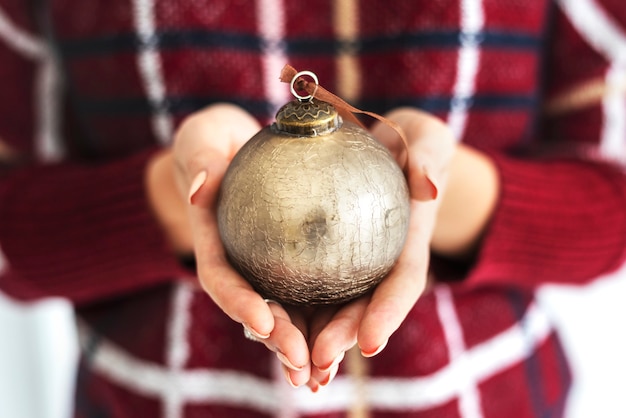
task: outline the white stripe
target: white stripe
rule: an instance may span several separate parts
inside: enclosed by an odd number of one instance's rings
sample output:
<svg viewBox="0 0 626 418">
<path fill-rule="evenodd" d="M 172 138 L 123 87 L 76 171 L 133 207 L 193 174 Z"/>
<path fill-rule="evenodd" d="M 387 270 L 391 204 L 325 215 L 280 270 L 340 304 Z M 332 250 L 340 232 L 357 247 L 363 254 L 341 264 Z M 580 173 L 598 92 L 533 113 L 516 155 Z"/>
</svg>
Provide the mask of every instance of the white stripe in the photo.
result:
<svg viewBox="0 0 626 418">
<path fill-rule="evenodd" d="M 176 283 L 171 306 L 170 321 L 168 326 L 167 357 L 167 364 L 171 378 L 175 380 L 180 373 L 189 357 L 190 352 L 187 335 L 190 325 L 191 320 L 189 311 L 193 298 L 193 290 L 192 286 L 183 282 Z M 165 393 L 164 406 L 164 416 L 167 418 L 179 418 L 183 416 L 184 399 L 180 392 L 175 388 Z"/>
<path fill-rule="evenodd" d="M 626 83 L 626 61 L 612 63 L 606 75 L 606 81 L 607 89 L 602 103 L 603 109 L 603 128 L 600 146 L 600 152 L 602 156 L 620 161 L 626 164 L 626 95 L 624 94 L 623 87 Z"/>
<path fill-rule="evenodd" d="M 294 390 L 287 382 L 283 370 L 283 366 L 276 356 L 272 356 L 271 360 L 272 362 L 272 377 L 275 387 L 275 392 L 278 401 L 276 405 L 280 405 L 280 408 L 276 408 L 272 411 L 276 418 L 298 418 L 299 414 L 295 405 L 295 399 Z"/>
<path fill-rule="evenodd" d="M 558 0 L 562 10 L 586 41 L 609 61 L 609 67 L 605 79 L 607 87 L 605 96 L 603 100 L 603 125 L 600 143 L 600 153 L 605 157 L 626 161 L 626 99 L 621 91 L 626 80 L 626 32 L 593 0 Z"/>
<path fill-rule="evenodd" d="M 61 144 L 59 132 L 59 124 L 61 108 L 60 79 L 56 58 L 52 53 L 45 41 L 21 29 L 14 24 L 1 8 L 0 10 L 0 39 L 13 50 L 29 59 L 38 61 L 38 66 L 35 81 L 35 139 L 34 147 L 37 158 L 41 161 L 50 162 L 61 160 L 64 154 L 64 150 Z"/>
<path fill-rule="evenodd" d="M 416 378 L 373 378 L 364 384 L 370 408 L 394 411 L 421 410 L 438 406 L 450 401 L 461 395 L 466 389 L 467 375 L 475 382 L 483 381 L 526 359 L 549 335 L 552 329 L 549 318 L 533 304 L 527 311 L 521 322 L 489 340 L 470 349 L 462 356 L 433 374 Z M 281 397 L 277 394 L 276 385 L 270 380 L 231 370 L 210 370 L 206 369 L 182 370 L 174 375 L 159 365 L 138 360 L 106 340 L 97 347 L 91 358 L 94 370 L 125 388 L 146 396 L 163 397 L 170 391 L 177 390 L 186 402 L 202 403 L 215 403 L 244 406 L 266 413 L 275 413 L 280 406 Z M 348 409 L 356 401 L 357 391 L 355 383 L 349 377 L 338 376 L 329 387 L 323 388 L 315 395 L 305 387 L 294 391 L 295 406 L 300 413 L 321 413 Z"/>
<path fill-rule="evenodd" d="M 44 43 L 42 40 L 16 26 L 10 19 L 2 9 L 0 9 L 0 39 L 15 51 L 31 59 L 39 59 L 45 57 L 47 53 Z"/>
<path fill-rule="evenodd" d="M 285 21 L 285 14 L 283 0 L 257 0 L 256 5 L 257 25 L 262 38 L 264 42 L 262 62 L 262 79 L 265 95 L 271 103 L 273 113 L 277 112 L 279 108 L 292 99 L 289 95 L 289 91 L 288 86 L 284 83 L 279 82 L 279 77 L 282 69 L 287 62 L 284 45 Z"/>
<path fill-rule="evenodd" d="M 557 0 L 561 8 L 565 14 L 587 42 L 595 49 L 602 54 L 610 61 L 618 61 L 625 62 L 626 58 L 626 34 L 622 28 L 593 0 Z"/>
<path fill-rule="evenodd" d="M 465 350 L 465 346 L 462 328 L 455 308 L 451 291 L 449 287 L 444 285 L 440 285 L 435 288 L 434 293 L 436 300 L 437 313 L 444 332 L 444 336 L 446 341 L 450 358 L 455 359 L 463 354 Z"/>
<path fill-rule="evenodd" d="M 137 57 L 139 70 L 149 100 L 153 110 L 152 125 L 153 132 L 159 142 L 164 145 L 171 143 L 173 132 L 173 120 L 166 107 L 166 87 L 163 78 L 161 61 L 159 52 L 157 48 L 154 9 L 154 0 L 133 0 L 133 10 L 136 29 L 140 42 L 140 50 Z"/>
<path fill-rule="evenodd" d="M 435 293 L 437 305 L 437 311 L 447 345 L 451 364 L 460 360 L 465 356 L 466 348 L 463 335 L 463 331 L 455 307 L 451 290 L 448 286 L 442 285 L 435 288 Z M 472 374 L 459 376 L 465 387 L 460 394 L 459 403 L 459 412 L 461 417 L 466 418 L 479 418 L 483 416 L 481 408 L 481 404 L 480 397 L 477 386 Z"/>
<path fill-rule="evenodd" d="M 521 322 L 491 339 L 468 350 L 465 355 L 438 371 L 428 376 L 410 379 L 379 378 L 370 380 L 367 384 L 370 404 L 372 408 L 394 411 L 413 410 L 422 410 L 435 407 L 448 402 L 459 396 L 465 388 L 463 383 L 468 375 L 478 382 L 484 381 L 516 364 L 530 356 L 535 348 L 543 343 L 552 330 L 552 326 L 546 314 L 533 304 L 528 310 Z M 352 389 L 350 380 L 339 375 L 330 386 L 316 396 L 311 396 L 305 392 L 298 392 L 301 401 L 300 410 L 304 412 L 322 412 L 338 410 L 349 405 Z"/>
<path fill-rule="evenodd" d="M 35 138 L 35 148 L 39 161 L 54 162 L 62 160 L 65 154 L 65 150 L 62 144 L 59 124 L 63 107 L 61 98 L 62 94 L 61 78 L 56 55 L 50 51 L 45 57 L 38 68 L 36 85 L 37 103 L 37 130 Z"/>
<path fill-rule="evenodd" d="M 272 412 L 277 404 L 274 388 L 272 382 L 244 373 L 227 370 L 223 371 L 215 370 L 187 370 L 176 373 L 171 373 L 158 364 L 146 362 L 137 359 L 110 342 L 104 341 L 99 344 L 96 352 L 91 358 L 91 366 L 100 374 L 125 388 L 141 395 L 156 398 L 165 398 L 170 391 L 178 391 L 186 402 L 217 402 L 228 405 L 240 405 L 249 406 L 264 412 Z M 83 347 L 89 333 L 82 325 L 80 332 Z"/>
<path fill-rule="evenodd" d="M 467 110 L 471 104 L 470 102 L 475 90 L 475 84 L 480 62 L 480 37 L 484 24 L 484 16 L 482 0 L 461 0 L 461 45 L 457 65 L 457 74 L 454 87 L 450 113 L 448 117 L 448 124 L 457 140 L 461 140 L 464 134 L 467 121 Z"/>
</svg>

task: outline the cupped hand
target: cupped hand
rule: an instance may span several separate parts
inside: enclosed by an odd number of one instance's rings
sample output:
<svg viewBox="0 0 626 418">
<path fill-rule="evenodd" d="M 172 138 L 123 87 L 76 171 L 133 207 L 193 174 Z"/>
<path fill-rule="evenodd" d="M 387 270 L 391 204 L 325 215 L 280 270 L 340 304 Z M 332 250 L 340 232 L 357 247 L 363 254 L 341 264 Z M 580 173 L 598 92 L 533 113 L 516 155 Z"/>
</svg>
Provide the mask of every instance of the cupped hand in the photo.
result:
<svg viewBox="0 0 626 418">
<path fill-rule="evenodd" d="M 375 125 L 372 132 L 387 147 L 401 164 L 408 162 L 405 168 L 411 196 L 411 216 L 407 241 L 398 261 L 390 273 L 373 292 L 341 306 L 310 308 L 285 307 L 265 300 L 229 264 L 218 232 L 216 212 L 216 201 L 223 176 L 231 160 L 244 143 L 261 128 L 255 119 L 241 109 L 232 105 L 222 104 L 212 106 L 188 118 L 177 132 L 174 148 L 176 178 L 179 188 L 188 196 L 188 210 L 201 285 L 224 312 L 247 329 L 249 334 L 275 352 L 283 364 L 287 381 L 296 387 L 306 384 L 314 390 L 332 380 L 346 351 L 357 344 L 365 357 L 375 356 L 384 348 L 389 338 L 400 325 L 426 286 L 431 236 L 435 223 L 439 199 L 433 194 L 436 189 L 440 195 L 444 185 L 455 142 L 446 126 L 436 118 L 414 109 L 399 109 L 386 116 L 401 126 L 409 140 L 409 148 L 405 148 L 395 132 L 384 125 Z"/>
<path fill-rule="evenodd" d="M 304 317 L 297 312 L 288 313 L 282 306 L 263 299 L 239 273 L 229 264 L 218 230 L 216 207 L 220 185 L 230 162 L 237 152 L 261 127 L 252 116 L 239 107 L 229 104 L 216 104 L 194 114 L 185 120 L 176 133 L 173 149 L 176 181 L 179 189 L 188 200 L 188 217 L 192 234 L 198 274 L 201 286 L 228 316 L 245 327 L 252 338 L 263 343 L 274 352 L 284 365 L 287 380 L 294 386 L 305 385 L 310 379 L 310 361 Z"/>
<path fill-rule="evenodd" d="M 343 358 L 345 352 L 356 344 L 365 357 L 374 356 L 383 350 L 391 336 L 401 324 L 427 285 L 427 280 L 431 239 L 436 222 L 438 205 L 445 185 L 448 171 L 455 149 L 455 141 L 451 132 L 444 123 L 430 115 L 412 108 L 401 108 L 385 116 L 395 122 L 402 128 L 408 139 L 408 150 L 394 131 L 384 124 L 376 124 L 371 131 L 377 139 L 388 147 L 399 163 L 409 165 L 404 167 L 411 195 L 409 232 L 402 252 L 395 266 L 373 292 L 341 307 L 329 307 L 320 309 L 311 317 L 309 327 L 309 344 L 311 348 L 312 378 L 318 381 L 327 381 L 329 374 L 336 373 L 336 368 Z"/>
</svg>

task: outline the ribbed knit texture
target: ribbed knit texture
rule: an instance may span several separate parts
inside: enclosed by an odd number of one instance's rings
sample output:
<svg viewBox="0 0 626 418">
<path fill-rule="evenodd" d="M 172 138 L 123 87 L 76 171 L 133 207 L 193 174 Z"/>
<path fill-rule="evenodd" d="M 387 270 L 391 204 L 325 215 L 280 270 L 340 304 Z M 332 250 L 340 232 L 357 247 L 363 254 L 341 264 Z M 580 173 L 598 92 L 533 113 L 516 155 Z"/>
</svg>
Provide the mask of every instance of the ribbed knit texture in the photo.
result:
<svg viewBox="0 0 626 418">
<path fill-rule="evenodd" d="M 626 220 L 624 213 L 626 206 L 626 180 L 617 169 L 596 164 L 562 160 L 537 162 L 530 162 L 502 157 L 494 157 L 502 180 L 502 188 L 497 209 L 484 238 L 475 267 L 468 277 L 468 283 L 483 283 L 518 286 L 530 289 L 545 283 L 585 283 L 602 274 L 614 270 L 623 264 L 626 247 Z"/>
<path fill-rule="evenodd" d="M 150 212 L 144 190 L 143 174 L 145 163 L 151 152 L 144 152 L 109 164 L 89 167 L 77 164 L 46 165 L 16 173 L 10 177 L 9 187 L 5 186 L 0 199 L 0 219 L 0 234 L 4 252 L 10 263 L 12 277 L 4 281 L 8 291 L 14 282 L 17 296 L 27 297 L 60 296 L 69 298 L 79 305 L 100 299 L 117 296 L 161 282 L 167 282 L 187 275 L 166 243 L 162 232 Z"/>
</svg>

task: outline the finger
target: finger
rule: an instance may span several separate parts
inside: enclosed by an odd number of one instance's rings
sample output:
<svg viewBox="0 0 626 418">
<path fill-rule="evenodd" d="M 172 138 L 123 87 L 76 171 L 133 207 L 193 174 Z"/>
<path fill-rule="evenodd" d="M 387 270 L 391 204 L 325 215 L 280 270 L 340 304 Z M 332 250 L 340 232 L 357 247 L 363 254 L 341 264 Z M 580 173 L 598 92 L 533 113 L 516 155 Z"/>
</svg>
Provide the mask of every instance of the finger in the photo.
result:
<svg viewBox="0 0 626 418">
<path fill-rule="evenodd" d="M 364 356 L 369 357 L 376 355 L 385 347 L 390 336 L 395 332 L 414 305 L 426 286 L 429 257 L 428 239 L 424 237 L 429 232 L 422 230 L 418 231 L 410 231 L 405 247 L 396 264 L 387 277 L 375 289 L 370 302 L 365 311 L 358 330 L 358 344 Z M 426 211 L 421 211 L 424 216 L 434 216 Z M 413 205 L 433 205 L 430 203 L 413 203 Z M 422 215 L 417 212 L 416 217 Z M 411 226 L 415 229 L 415 225 Z"/>
<path fill-rule="evenodd" d="M 197 273 L 201 286 L 211 297 L 216 304 L 232 319 L 247 326 L 250 330 L 259 335 L 266 336 L 270 334 L 274 326 L 274 317 L 266 302 L 253 288 L 229 263 L 218 232 L 216 219 L 205 209 L 191 205 L 189 209 L 197 268 Z"/>
<path fill-rule="evenodd" d="M 176 158 L 176 171 L 179 187 L 184 195 L 191 197 L 195 204 L 199 202 L 206 206 L 211 203 L 201 198 L 214 196 L 214 193 L 202 193 L 206 180 L 217 179 L 218 185 L 228 164 L 242 145 L 260 129 L 259 123 L 249 114 L 239 107 L 228 104 L 215 104 L 195 113 L 184 121 L 177 131 L 173 147 Z"/>
<path fill-rule="evenodd" d="M 453 154 L 455 141 L 452 133 L 445 123 L 432 115 L 414 108 L 398 108 L 385 116 L 397 123 L 405 132 L 409 142 L 409 155 L 408 178 L 412 198 L 421 201 L 427 201 L 437 198 L 443 177 Z M 405 150 L 396 133 L 382 124 L 378 124 L 373 127 L 372 132 L 378 140 L 389 148 L 399 164 L 403 164 L 406 159 L 403 154 Z"/>
<path fill-rule="evenodd" d="M 283 365 L 283 369 L 286 379 L 292 386 L 297 387 L 307 384 L 310 380 L 310 365 L 308 348 L 306 337 L 295 323 L 303 322 L 303 319 L 297 315 L 293 318 L 289 314 L 282 306 L 275 302 L 269 302 L 268 305 L 274 317 L 275 326 L 271 333 L 270 337 L 263 341 L 267 348 L 275 352 L 277 357 Z"/>
<path fill-rule="evenodd" d="M 318 382 L 327 384 L 330 380 L 329 376 L 337 372 L 335 370 L 343 359 L 345 352 L 356 344 L 359 325 L 366 309 L 369 300 L 369 296 L 363 296 L 345 305 L 335 312 L 329 320 L 322 316 L 318 318 L 315 327 L 319 330 L 315 336 L 311 356 L 313 366 L 312 375 Z"/>
</svg>

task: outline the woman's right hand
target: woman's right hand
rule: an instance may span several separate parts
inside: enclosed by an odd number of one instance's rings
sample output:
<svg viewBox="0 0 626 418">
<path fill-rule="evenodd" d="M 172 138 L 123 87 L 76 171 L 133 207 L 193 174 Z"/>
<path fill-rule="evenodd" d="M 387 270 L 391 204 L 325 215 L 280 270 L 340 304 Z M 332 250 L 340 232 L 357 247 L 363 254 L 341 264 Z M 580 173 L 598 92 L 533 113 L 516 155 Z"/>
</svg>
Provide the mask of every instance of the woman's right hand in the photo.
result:
<svg viewBox="0 0 626 418">
<path fill-rule="evenodd" d="M 247 140 L 260 130 L 261 126 L 252 116 L 239 107 L 228 104 L 217 104 L 197 112 L 186 119 L 177 131 L 173 147 L 174 173 L 179 190 L 187 200 L 187 209 L 200 284 L 220 308 L 235 321 L 241 324 L 259 341 L 275 352 L 284 365 L 288 381 L 296 387 L 309 383 L 311 367 L 304 320 L 297 315 L 289 315 L 279 304 L 267 302 L 229 263 L 218 230 L 216 208 L 220 185 L 231 160 Z"/>
</svg>

